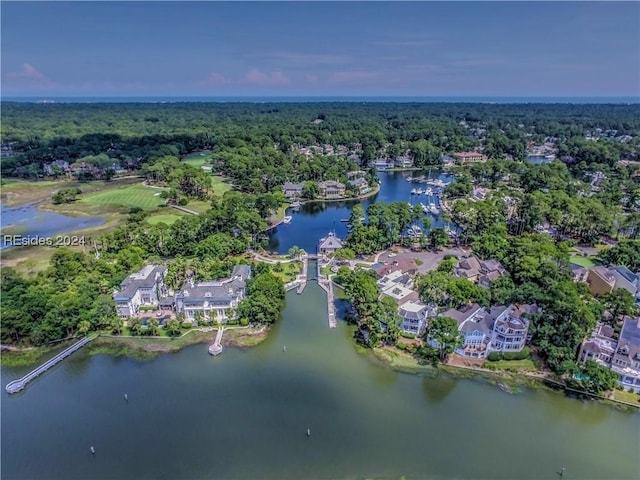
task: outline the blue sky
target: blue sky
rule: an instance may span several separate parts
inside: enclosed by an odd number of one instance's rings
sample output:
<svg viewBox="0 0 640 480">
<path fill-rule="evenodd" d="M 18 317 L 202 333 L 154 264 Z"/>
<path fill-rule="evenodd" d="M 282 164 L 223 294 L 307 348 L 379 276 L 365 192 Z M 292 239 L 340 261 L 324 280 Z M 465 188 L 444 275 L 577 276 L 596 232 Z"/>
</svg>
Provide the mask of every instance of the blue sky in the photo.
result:
<svg viewBox="0 0 640 480">
<path fill-rule="evenodd" d="M 341 95 L 430 96 L 640 96 L 640 3 L 636 2 L 445 2 L 279 2 L 235 3 L 111 2 L 13 2 L 1 1 L 1 95 L 120 96 L 132 95 L 251 96 Z"/>
</svg>

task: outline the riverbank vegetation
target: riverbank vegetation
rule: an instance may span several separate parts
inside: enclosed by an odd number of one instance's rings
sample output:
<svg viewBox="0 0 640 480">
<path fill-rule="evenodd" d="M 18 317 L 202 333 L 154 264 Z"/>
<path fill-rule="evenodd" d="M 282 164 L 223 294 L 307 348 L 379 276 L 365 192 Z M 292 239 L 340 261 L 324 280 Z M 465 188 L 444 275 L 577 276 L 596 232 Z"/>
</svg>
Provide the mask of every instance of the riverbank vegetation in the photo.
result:
<svg viewBox="0 0 640 480">
<path fill-rule="evenodd" d="M 43 346 L 37 348 L 33 347 L 21 348 L 3 348 L 0 354 L 0 365 L 4 367 L 27 367 L 42 363 L 55 355 L 72 344 L 74 340 L 67 340 Z"/>
<path fill-rule="evenodd" d="M 265 264 L 256 264 L 254 277 L 249 280 L 247 284 L 247 290 L 248 296 L 238 305 L 237 314 L 241 325 L 247 325 L 251 322 L 256 322 L 269 325 L 277 321 L 285 304 L 285 291 L 283 282 L 269 271 L 269 267 Z"/>
</svg>

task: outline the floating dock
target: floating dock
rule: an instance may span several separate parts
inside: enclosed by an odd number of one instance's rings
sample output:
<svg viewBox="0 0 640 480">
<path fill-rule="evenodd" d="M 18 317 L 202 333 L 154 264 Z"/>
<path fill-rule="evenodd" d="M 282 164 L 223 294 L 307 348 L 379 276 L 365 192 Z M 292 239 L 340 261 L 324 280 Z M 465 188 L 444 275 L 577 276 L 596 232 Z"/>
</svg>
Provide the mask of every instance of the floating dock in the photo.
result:
<svg viewBox="0 0 640 480">
<path fill-rule="evenodd" d="M 210 346 L 208 350 L 209 354 L 216 356 L 222 353 L 223 347 L 222 349 L 221 341 L 224 329 L 221 326 L 218 330 L 214 343 Z"/>
</svg>

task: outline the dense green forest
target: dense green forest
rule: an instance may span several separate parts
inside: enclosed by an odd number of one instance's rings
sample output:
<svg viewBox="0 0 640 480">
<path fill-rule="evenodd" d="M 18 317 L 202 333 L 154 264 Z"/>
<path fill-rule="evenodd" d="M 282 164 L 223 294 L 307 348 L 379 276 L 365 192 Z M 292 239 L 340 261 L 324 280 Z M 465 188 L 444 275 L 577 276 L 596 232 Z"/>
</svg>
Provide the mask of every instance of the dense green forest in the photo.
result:
<svg viewBox="0 0 640 480">
<path fill-rule="evenodd" d="M 116 167 L 131 170 L 150 165 L 167 156 L 179 158 L 192 151 L 212 150 L 215 169 L 231 178 L 235 184 L 254 193 L 270 191 L 288 181 L 339 179 L 350 166 L 321 155 L 306 157 L 295 150 L 294 146 L 324 145 L 343 146 L 361 156 L 365 167 L 378 156 L 393 157 L 409 152 L 414 156 L 418 167 L 440 163 L 442 154 L 482 147 L 489 157 L 523 159 L 531 142 L 541 143 L 550 138 L 557 144 L 558 155 L 574 168 L 592 165 L 611 169 L 619 159 L 638 160 L 638 140 L 640 136 L 640 105 L 505 104 L 458 104 L 440 103 L 422 104 L 370 103 L 261 103 L 84 104 L 33 104 L 2 102 L 2 143 L 12 147 L 10 156 L 5 155 L 1 167 L 3 175 L 36 179 L 45 174 L 45 165 L 56 160 L 97 164 L 111 163 Z M 585 138 L 592 134 L 599 135 L 594 141 Z"/>
</svg>

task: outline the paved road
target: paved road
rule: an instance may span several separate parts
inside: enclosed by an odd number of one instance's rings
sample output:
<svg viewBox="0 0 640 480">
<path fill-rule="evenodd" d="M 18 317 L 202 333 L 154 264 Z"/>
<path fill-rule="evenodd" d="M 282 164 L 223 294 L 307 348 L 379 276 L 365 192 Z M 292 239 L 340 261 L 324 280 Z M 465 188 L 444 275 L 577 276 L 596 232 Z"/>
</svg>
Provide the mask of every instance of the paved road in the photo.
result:
<svg viewBox="0 0 640 480">
<path fill-rule="evenodd" d="M 199 213 L 195 211 L 191 210 L 181 206 L 175 205 L 169 205 L 172 207 L 181 211 L 194 215 L 199 215 Z"/>
</svg>

